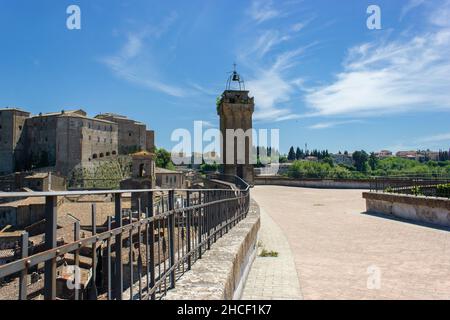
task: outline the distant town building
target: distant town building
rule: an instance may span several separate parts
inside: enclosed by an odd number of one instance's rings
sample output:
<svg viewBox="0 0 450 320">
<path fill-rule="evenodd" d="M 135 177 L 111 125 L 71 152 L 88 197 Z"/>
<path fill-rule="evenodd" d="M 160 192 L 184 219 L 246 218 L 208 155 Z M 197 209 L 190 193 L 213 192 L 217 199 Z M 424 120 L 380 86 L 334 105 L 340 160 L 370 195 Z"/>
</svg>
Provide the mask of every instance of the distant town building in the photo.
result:
<svg viewBox="0 0 450 320">
<path fill-rule="evenodd" d="M 396 157 L 407 159 L 414 160 L 418 157 L 418 155 L 417 151 L 399 151 L 396 153 Z"/>
<path fill-rule="evenodd" d="M 318 161 L 318 157 L 314 156 L 307 156 L 309 157 L 305 157 L 305 161 L 316 162 Z"/>
<path fill-rule="evenodd" d="M 156 185 L 161 188 L 164 189 L 182 189 L 186 187 L 185 176 L 184 172 L 170 170 L 162 168 L 157 168 L 155 169 L 156 181 Z"/>
<path fill-rule="evenodd" d="M 331 157 L 333 161 L 334 164 L 341 165 L 346 165 L 350 166 L 353 164 L 353 160 L 351 155 L 345 154 L 332 154 Z"/>
<path fill-rule="evenodd" d="M 423 154 L 426 160 L 437 161 L 441 160 L 440 159 L 440 154 L 439 152 L 431 151 L 425 151 Z"/>
<path fill-rule="evenodd" d="M 388 158 L 393 156 L 393 153 L 391 151 L 387 150 L 382 150 L 378 152 L 375 152 L 375 156 L 379 159 L 383 159 Z"/>
</svg>

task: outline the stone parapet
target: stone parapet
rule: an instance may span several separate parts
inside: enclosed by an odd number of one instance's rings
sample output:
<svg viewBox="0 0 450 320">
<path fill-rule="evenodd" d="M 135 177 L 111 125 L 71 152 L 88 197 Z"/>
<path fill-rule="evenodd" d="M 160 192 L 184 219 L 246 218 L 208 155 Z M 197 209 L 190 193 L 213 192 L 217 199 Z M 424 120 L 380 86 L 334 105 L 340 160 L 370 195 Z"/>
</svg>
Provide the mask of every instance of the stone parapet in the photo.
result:
<svg viewBox="0 0 450 320">
<path fill-rule="evenodd" d="M 370 180 L 346 179 L 294 179 L 285 177 L 273 176 L 257 176 L 254 181 L 254 185 L 276 185 L 280 186 L 303 187 L 309 188 L 338 189 L 370 189 Z"/>
<path fill-rule="evenodd" d="M 367 212 L 379 213 L 383 214 L 392 215 L 401 218 L 428 223 L 434 224 L 447 227 L 450 227 L 450 199 L 429 197 L 386 193 L 377 193 L 365 192 L 362 197 L 366 200 L 366 206 Z"/>
<path fill-rule="evenodd" d="M 165 299 L 168 300 L 223 300 L 240 299 L 242 293 L 242 289 L 251 265 L 256 255 L 257 237 L 260 226 L 260 217 L 259 208 L 256 202 L 252 201 L 247 217 L 234 227 L 226 234 L 211 246 L 211 250 L 207 251 L 200 260 L 197 260 L 192 266 L 191 270 L 185 273 L 176 283 L 176 288 L 169 291 Z"/>
</svg>

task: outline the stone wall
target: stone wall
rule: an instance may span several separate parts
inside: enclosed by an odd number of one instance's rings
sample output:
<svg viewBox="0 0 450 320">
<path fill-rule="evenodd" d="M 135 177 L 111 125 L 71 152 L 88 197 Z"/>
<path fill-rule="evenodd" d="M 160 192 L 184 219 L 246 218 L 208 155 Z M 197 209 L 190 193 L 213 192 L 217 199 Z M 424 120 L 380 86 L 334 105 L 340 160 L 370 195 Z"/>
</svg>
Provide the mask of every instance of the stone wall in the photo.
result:
<svg viewBox="0 0 450 320">
<path fill-rule="evenodd" d="M 272 177 L 264 176 L 266 177 L 256 177 L 254 183 L 256 185 L 270 185 L 289 186 L 296 187 L 319 188 L 324 188 L 347 189 L 370 189 L 370 180 L 341 179 L 294 179 L 283 177 L 274 176 Z"/>
<path fill-rule="evenodd" d="M 108 113 L 106 114 L 101 114 L 96 116 L 97 119 L 101 119 L 110 121 L 116 123 L 118 126 L 118 138 L 119 154 L 129 154 L 144 150 L 147 148 L 147 141 L 148 133 L 146 129 L 146 125 L 121 115 Z"/>
<path fill-rule="evenodd" d="M 11 173 L 17 169 L 21 169 L 25 159 L 25 151 L 24 139 L 22 133 L 24 129 L 26 119 L 29 115 L 29 113 L 16 109 L 0 109 L 0 175 Z"/>
<path fill-rule="evenodd" d="M 362 194 L 366 201 L 366 206 L 367 212 L 386 214 L 405 219 L 439 225 L 441 226 L 450 227 L 450 199 L 440 198 L 429 198 L 421 196 L 405 195 L 386 193 L 371 193 L 367 192 Z"/>
<path fill-rule="evenodd" d="M 252 201 L 248 216 L 215 243 L 211 246 L 211 250 L 207 251 L 202 258 L 194 263 L 191 270 L 185 273 L 176 284 L 176 288 L 169 291 L 166 297 L 167 300 L 222 300 L 241 299 L 243 285 L 247 277 L 248 272 L 256 255 L 257 236 L 260 225 L 259 207 L 256 203 Z"/>
</svg>

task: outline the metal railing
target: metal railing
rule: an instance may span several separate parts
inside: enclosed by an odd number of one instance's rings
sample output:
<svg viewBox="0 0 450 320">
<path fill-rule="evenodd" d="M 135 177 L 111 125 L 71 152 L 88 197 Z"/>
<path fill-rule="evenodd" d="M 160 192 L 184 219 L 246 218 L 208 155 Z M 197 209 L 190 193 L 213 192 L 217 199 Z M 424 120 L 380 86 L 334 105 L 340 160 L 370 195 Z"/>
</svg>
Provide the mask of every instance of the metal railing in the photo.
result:
<svg viewBox="0 0 450 320">
<path fill-rule="evenodd" d="M 376 177 L 370 180 L 370 192 L 382 192 L 430 197 L 439 197 L 450 198 L 450 177 L 414 176 L 409 176 L 407 177 L 404 176 L 400 177 Z"/>
<path fill-rule="evenodd" d="M 170 289 L 175 288 L 177 279 L 193 265 L 214 242 L 227 232 L 247 215 L 249 208 L 249 187 L 243 180 L 217 176 L 217 178 L 234 180 L 238 188 L 234 190 L 227 189 L 167 190 L 159 189 L 135 190 L 81 191 L 20 193 L 0 193 L 0 198 L 45 197 L 45 250 L 29 256 L 29 239 L 27 231 L 23 233 L 20 243 L 20 259 L 4 265 L 0 266 L 0 280 L 7 284 L 16 283 L 10 288 L 17 288 L 17 297 L 24 300 L 42 297 L 47 300 L 62 299 L 161 299 Z M 114 217 L 109 215 L 104 226 L 97 225 L 96 204 L 92 204 L 90 215 L 91 223 L 89 230 L 81 231 L 80 220 L 73 223 L 73 241 L 66 243 L 58 243 L 57 235 L 58 197 L 106 195 L 114 196 Z M 137 200 L 138 206 L 137 211 L 123 209 L 123 200 L 130 195 Z M 38 278 L 43 276 L 44 280 L 35 281 L 33 288 L 30 274 Z M 87 271 L 84 283 L 81 270 Z M 90 231 L 90 235 L 83 238 L 81 234 Z M 73 270 L 68 277 L 66 270 Z"/>
</svg>

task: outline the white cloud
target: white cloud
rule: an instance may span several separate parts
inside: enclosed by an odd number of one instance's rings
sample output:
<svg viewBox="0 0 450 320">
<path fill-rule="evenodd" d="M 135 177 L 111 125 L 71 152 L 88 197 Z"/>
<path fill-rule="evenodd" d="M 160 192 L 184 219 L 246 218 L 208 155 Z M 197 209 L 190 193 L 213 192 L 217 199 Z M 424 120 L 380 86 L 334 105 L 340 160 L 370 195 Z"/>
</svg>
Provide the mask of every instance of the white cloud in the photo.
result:
<svg viewBox="0 0 450 320">
<path fill-rule="evenodd" d="M 251 55 L 256 55 L 260 58 L 267 54 L 272 48 L 281 43 L 287 41 L 290 37 L 287 35 L 281 35 L 279 31 L 275 30 L 266 30 L 258 37 L 255 43 L 251 48 L 246 54 L 250 56 Z"/>
<path fill-rule="evenodd" d="M 338 126 L 355 123 L 360 123 L 363 121 L 357 120 L 349 120 L 345 121 L 337 121 L 323 122 L 312 125 L 307 128 L 311 129 L 316 130 L 322 129 L 326 129 Z"/>
<path fill-rule="evenodd" d="M 297 23 L 295 24 L 291 27 L 292 31 L 297 32 L 302 31 L 300 30 L 304 29 L 305 25 L 305 23 L 299 22 L 301 23 Z"/>
<path fill-rule="evenodd" d="M 299 57 L 303 55 L 307 49 L 316 44 L 294 48 L 290 42 L 295 38 L 294 34 L 304 29 L 311 22 L 312 18 L 293 24 L 278 24 L 277 29 L 259 29 L 259 24 L 264 21 L 288 15 L 287 6 L 298 6 L 299 1 L 289 1 L 279 4 L 275 9 L 273 1 L 253 0 L 248 11 L 254 22 L 251 26 L 250 33 L 251 37 L 247 41 L 248 45 L 239 48 L 238 57 L 240 64 L 245 66 L 250 72 L 246 79 L 246 86 L 256 98 L 255 102 L 256 106 L 254 117 L 255 121 L 284 121 L 300 118 L 291 108 L 295 95 L 304 89 L 303 80 L 300 76 L 291 77 L 292 69 L 300 61 Z M 292 13 L 292 8 L 289 12 Z"/>
<path fill-rule="evenodd" d="M 161 92 L 174 97 L 184 97 L 186 94 L 185 90 L 177 86 L 166 83 L 158 77 L 157 68 L 157 63 L 152 60 L 148 53 L 145 41 L 153 38 L 157 39 L 164 34 L 175 20 L 177 16 L 174 12 L 162 21 L 161 25 L 154 27 L 148 27 L 140 32 L 136 33 L 129 33 L 125 42 L 116 54 L 101 58 L 101 62 L 107 66 L 116 76 L 127 81 L 149 89 Z"/>
<path fill-rule="evenodd" d="M 450 27 L 450 0 L 446 0 L 448 1 L 445 1 L 443 6 L 442 6 L 431 15 L 430 16 L 430 22 L 435 25 L 441 27 Z"/>
<path fill-rule="evenodd" d="M 282 106 L 291 101 L 292 95 L 298 91 L 298 87 L 302 84 L 302 80 L 298 78 L 291 79 L 285 75 L 286 71 L 295 65 L 296 58 L 305 52 L 307 46 L 293 50 L 284 52 L 277 56 L 271 66 L 265 69 L 263 68 L 256 70 L 254 75 L 247 83 L 247 87 L 257 99 L 255 102 L 257 107 L 254 115 L 255 120 L 266 121 L 284 121 L 299 118 L 299 116 L 294 113 L 288 108 Z"/>
<path fill-rule="evenodd" d="M 450 145 L 450 133 L 445 133 L 441 134 L 425 137 L 418 140 L 420 142 L 426 143 L 439 142 L 448 142 Z"/>
<path fill-rule="evenodd" d="M 209 121 L 206 121 L 202 120 L 201 123 L 202 121 L 202 126 L 206 128 L 211 128 L 216 127 L 216 125 Z"/>
<path fill-rule="evenodd" d="M 248 9 L 248 13 L 252 19 L 259 23 L 281 16 L 281 12 L 273 7 L 273 3 L 272 0 L 254 0 L 251 5 L 249 11 Z"/>
<path fill-rule="evenodd" d="M 293 32 L 299 32 L 305 28 L 316 18 L 313 17 L 309 17 L 311 18 L 306 19 L 303 21 L 296 23 L 290 27 Z"/>
<path fill-rule="evenodd" d="M 405 41 L 399 40 L 386 43 L 368 43 L 352 48 L 344 64 L 344 71 L 338 74 L 335 81 L 328 85 L 312 89 L 306 96 L 306 102 L 316 115 L 346 115 L 375 114 L 397 112 L 402 112 L 410 110 L 450 110 L 450 82 L 448 78 L 450 71 L 450 29 L 442 28 L 436 31 L 419 35 Z"/>
<path fill-rule="evenodd" d="M 407 4 L 403 6 L 400 16 L 400 20 L 402 20 L 409 12 L 425 3 L 426 0 L 409 0 Z"/>
</svg>

